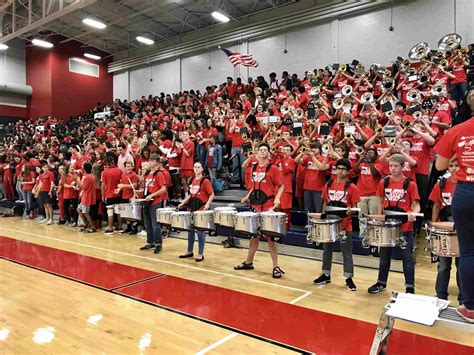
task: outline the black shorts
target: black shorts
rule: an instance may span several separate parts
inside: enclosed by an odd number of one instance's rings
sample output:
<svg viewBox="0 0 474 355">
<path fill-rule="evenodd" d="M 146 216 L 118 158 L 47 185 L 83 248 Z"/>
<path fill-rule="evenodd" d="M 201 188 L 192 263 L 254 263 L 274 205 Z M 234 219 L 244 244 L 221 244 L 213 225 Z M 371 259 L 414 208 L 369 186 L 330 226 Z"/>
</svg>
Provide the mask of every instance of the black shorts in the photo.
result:
<svg viewBox="0 0 474 355">
<path fill-rule="evenodd" d="M 48 204 L 52 203 L 51 202 L 51 198 L 48 191 L 42 191 L 44 192 L 40 192 L 39 197 L 39 201 L 41 205 Z"/>
<path fill-rule="evenodd" d="M 124 203 L 130 203 L 130 199 L 123 199 L 122 197 L 121 202 L 122 203 L 126 204 Z"/>
<path fill-rule="evenodd" d="M 121 197 L 116 197 L 112 198 L 107 198 L 105 204 L 107 206 L 118 204 L 122 203 L 122 201 Z"/>
</svg>

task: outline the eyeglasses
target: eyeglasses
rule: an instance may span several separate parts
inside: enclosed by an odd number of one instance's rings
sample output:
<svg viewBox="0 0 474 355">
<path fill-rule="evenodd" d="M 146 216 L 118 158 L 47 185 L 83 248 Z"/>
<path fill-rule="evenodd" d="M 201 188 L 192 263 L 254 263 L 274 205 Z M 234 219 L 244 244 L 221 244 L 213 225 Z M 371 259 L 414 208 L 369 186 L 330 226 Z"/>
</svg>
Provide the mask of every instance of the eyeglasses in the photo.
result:
<svg viewBox="0 0 474 355">
<path fill-rule="evenodd" d="M 336 167 L 336 170 L 347 170 L 345 171 L 349 170 L 345 167 Z"/>
</svg>

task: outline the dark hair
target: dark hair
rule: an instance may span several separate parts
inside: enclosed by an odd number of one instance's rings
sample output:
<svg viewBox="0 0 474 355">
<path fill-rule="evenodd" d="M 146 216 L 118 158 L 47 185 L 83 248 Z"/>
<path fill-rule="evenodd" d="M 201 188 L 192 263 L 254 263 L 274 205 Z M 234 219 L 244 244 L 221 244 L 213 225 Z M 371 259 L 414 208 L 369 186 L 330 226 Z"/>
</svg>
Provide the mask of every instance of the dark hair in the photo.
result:
<svg viewBox="0 0 474 355">
<path fill-rule="evenodd" d="M 350 160 L 342 158 L 344 159 L 339 159 L 336 163 L 336 167 L 340 166 L 344 166 L 348 171 L 351 170 L 351 165 Z"/>
<path fill-rule="evenodd" d="M 88 174 L 90 174 L 92 171 L 92 164 L 89 162 L 84 162 L 83 167 L 84 171 Z"/>
<path fill-rule="evenodd" d="M 268 143 L 264 142 L 263 142 L 258 145 L 258 149 L 260 149 L 262 147 L 267 147 L 267 148 L 270 152 L 270 147 Z"/>
<path fill-rule="evenodd" d="M 120 143 L 118 146 L 119 148 L 126 149 L 126 145 L 124 143 Z"/>
<path fill-rule="evenodd" d="M 301 94 L 304 93 L 305 93 L 306 89 L 305 90 L 304 86 L 300 86 L 299 88 L 298 86 L 298 90 Z"/>
</svg>

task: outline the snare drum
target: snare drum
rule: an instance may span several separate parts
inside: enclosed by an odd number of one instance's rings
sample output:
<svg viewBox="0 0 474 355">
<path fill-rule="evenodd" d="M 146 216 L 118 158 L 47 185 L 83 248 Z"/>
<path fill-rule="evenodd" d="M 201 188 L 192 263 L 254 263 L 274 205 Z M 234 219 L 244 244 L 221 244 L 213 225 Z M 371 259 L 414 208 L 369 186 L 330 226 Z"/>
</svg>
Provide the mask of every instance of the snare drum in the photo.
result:
<svg viewBox="0 0 474 355">
<path fill-rule="evenodd" d="M 234 215 L 236 215 L 238 211 L 234 210 L 221 210 L 223 211 L 219 211 L 219 225 L 223 227 L 234 228 Z"/>
<path fill-rule="evenodd" d="M 335 216 L 325 219 L 309 219 L 308 234 L 307 239 L 317 243 L 332 243 L 339 239 L 342 230 L 341 227 L 341 219 Z"/>
<path fill-rule="evenodd" d="M 118 204 L 116 208 L 117 208 L 116 213 L 120 215 L 122 219 L 123 218 L 125 219 L 140 220 L 141 222 L 141 205 L 138 203 L 127 203 L 125 204 Z"/>
<path fill-rule="evenodd" d="M 181 211 L 179 212 L 172 212 L 171 215 L 171 227 L 177 230 L 184 231 L 190 231 L 192 228 L 192 213 L 190 212 L 185 211 Z"/>
<path fill-rule="evenodd" d="M 171 214 L 177 211 L 176 210 L 175 208 L 168 207 L 166 208 L 161 208 L 157 209 L 156 214 L 157 221 L 160 225 L 167 226 L 171 226 Z"/>
<path fill-rule="evenodd" d="M 261 220 L 261 232 L 268 235 L 281 237 L 282 236 L 286 236 L 286 219 L 287 217 L 285 213 L 281 212 L 264 212 L 260 214 Z"/>
<path fill-rule="evenodd" d="M 259 214 L 252 212 L 239 212 L 234 215 L 234 229 L 239 232 L 243 234 L 252 235 L 256 235 L 258 230 L 259 224 Z"/>
<path fill-rule="evenodd" d="M 401 240 L 401 221 L 392 219 L 383 221 L 368 218 L 367 221 L 366 237 L 368 245 L 379 247 L 394 247 L 400 244 Z"/>
<path fill-rule="evenodd" d="M 214 210 L 214 221 L 215 225 L 221 225 L 221 217 L 223 212 L 226 211 L 235 211 L 235 213 L 237 213 L 236 209 L 234 207 L 230 207 L 230 206 L 228 207 L 216 207 Z M 232 217 L 231 220 L 233 221 Z"/>
<path fill-rule="evenodd" d="M 204 211 L 195 211 L 194 214 L 194 225 L 197 230 L 206 231 L 214 231 L 215 229 L 214 218 L 214 212 L 210 210 L 206 210 Z"/>
<path fill-rule="evenodd" d="M 454 230 L 447 230 L 434 227 L 430 225 L 427 228 L 427 238 L 429 242 L 428 248 L 433 254 L 444 257 L 459 257 L 459 245 L 457 235 Z"/>
</svg>

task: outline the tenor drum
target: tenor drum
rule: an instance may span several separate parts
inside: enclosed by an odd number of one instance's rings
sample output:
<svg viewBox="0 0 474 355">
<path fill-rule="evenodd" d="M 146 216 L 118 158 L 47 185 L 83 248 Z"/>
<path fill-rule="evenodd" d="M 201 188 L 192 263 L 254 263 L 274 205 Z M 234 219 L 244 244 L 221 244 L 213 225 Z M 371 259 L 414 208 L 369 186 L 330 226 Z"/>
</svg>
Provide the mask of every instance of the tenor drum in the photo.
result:
<svg viewBox="0 0 474 355">
<path fill-rule="evenodd" d="M 266 234 L 272 236 L 276 236 L 280 237 L 282 236 L 286 236 L 286 221 L 287 217 L 285 213 L 281 212 L 264 212 L 260 214 L 261 220 L 261 231 Z"/>
<path fill-rule="evenodd" d="M 367 224 L 366 235 L 367 243 L 372 246 L 381 247 L 394 247 L 400 244 L 401 240 L 401 221 L 392 219 L 383 221 L 367 218 Z"/>
<path fill-rule="evenodd" d="M 335 216 L 325 219 L 309 219 L 308 234 L 307 239 L 317 243 L 332 243 L 339 239 L 342 230 L 341 227 L 341 219 Z"/>
<path fill-rule="evenodd" d="M 239 232 L 245 234 L 252 235 L 256 235 L 258 230 L 259 224 L 259 214 L 252 212 L 239 212 L 234 215 L 234 229 Z"/>
<path fill-rule="evenodd" d="M 192 227 L 192 213 L 190 212 L 185 211 L 181 211 L 179 212 L 175 212 L 171 213 L 171 227 L 177 230 L 186 231 L 190 231 Z"/>
<path fill-rule="evenodd" d="M 235 210 L 223 210 L 219 212 L 219 225 L 223 227 L 234 228 L 234 217 L 237 213 L 237 211 Z"/>
<path fill-rule="evenodd" d="M 195 211 L 194 214 L 194 225 L 197 230 L 206 231 L 215 231 L 214 212 L 210 210 L 205 210 L 207 211 Z"/>
<path fill-rule="evenodd" d="M 217 225 L 221 225 L 221 217 L 224 211 L 233 211 L 236 213 L 237 213 L 236 209 L 234 207 L 230 207 L 216 207 L 214 210 L 214 223 Z M 229 219 L 233 221 L 233 219 L 231 218 Z"/>
<path fill-rule="evenodd" d="M 433 226 L 427 226 L 427 238 L 429 242 L 428 248 L 433 254 L 444 257 L 459 257 L 459 245 L 457 235 L 454 230 L 448 230 L 437 228 Z"/>
<path fill-rule="evenodd" d="M 171 226 L 171 217 L 172 213 L 176 212 L 176 208 L 172 208 L 168 207 L 170 208 L 161 208 L 157 209 L 156 214 L 157 221 L 160 225 L 167 226 Z"/>
<path fill-rule="evenodd" d="M 140 220 L 142 219 L 141 210 L 141 205 L 138 203 L 127 203 L 125 204 L 118 204 L 116 213 L 120 215 L 121 217 L 125 219 Z"/>
</svg>

